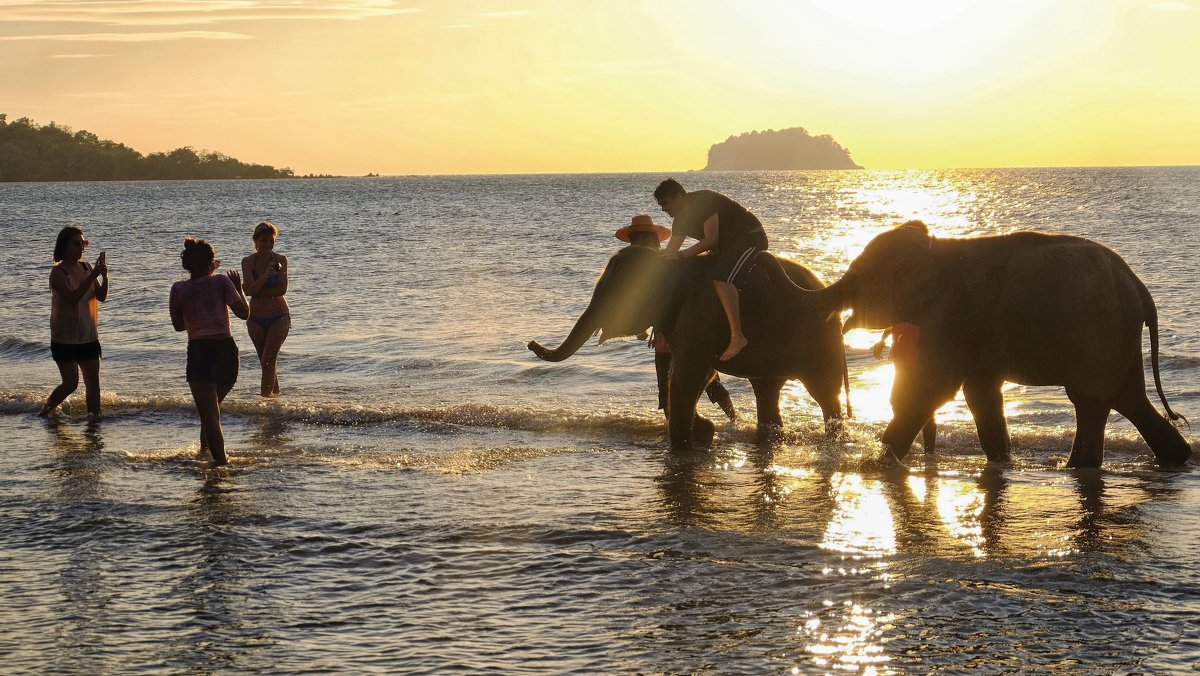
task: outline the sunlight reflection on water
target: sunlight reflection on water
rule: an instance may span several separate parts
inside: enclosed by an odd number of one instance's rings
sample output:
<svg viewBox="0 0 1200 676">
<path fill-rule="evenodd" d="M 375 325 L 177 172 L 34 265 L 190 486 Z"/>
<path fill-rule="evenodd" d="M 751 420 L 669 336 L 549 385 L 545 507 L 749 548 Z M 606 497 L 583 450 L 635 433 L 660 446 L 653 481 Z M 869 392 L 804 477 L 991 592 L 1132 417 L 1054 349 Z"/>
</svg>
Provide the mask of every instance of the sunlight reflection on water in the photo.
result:
<svg viewBox="0 0 1200 676">
<path fill-rule="evenodd" d="M 889 580 L 887 557 L 896 553 L 896 535 L 891 510 L 879 480 L 865 480 L 860 474 L 836 473 L 830 479 L 833 512 L 820 545 L 821 549 L 846 554 L 853 563 L 850 567 L 825 568 L 825 575 L 865 576 Z M 894 615 L 873 609 L 863 601 L 845 600 L 839 603 L 827 598 L 823 603 L 823 618 L 810 615 L 799 630 L 808 641 L 806 649 L 818 666 L 844 670 L 861 670 L 865 673 L 873 673 L 890 659 L 885 653 L 882 640 L 885 626 L 894 619 Z"/>
<path fill-rule="evenodd" d="M 980 521 L 984 505 L 984 497 L 975 484 L 955 479 L 938 479 L 936 503 L 942 523 L 951 535 L 968 546 L 976 558 L 983 558 L 985 554 L 983 548 L 983 530 Z"/>
</svg>

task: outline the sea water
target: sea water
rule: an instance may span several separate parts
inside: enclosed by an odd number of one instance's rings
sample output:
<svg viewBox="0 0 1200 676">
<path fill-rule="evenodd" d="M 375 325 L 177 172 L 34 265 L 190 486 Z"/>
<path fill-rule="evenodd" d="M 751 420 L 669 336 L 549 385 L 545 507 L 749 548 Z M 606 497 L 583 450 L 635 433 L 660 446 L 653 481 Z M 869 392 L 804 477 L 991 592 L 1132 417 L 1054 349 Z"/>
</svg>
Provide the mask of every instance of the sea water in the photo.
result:
<svg viewBox="0 0 1200 676">
<path fill-rule="evenodd" d="M 1009 386 L 1004 394 L 1014 445 L 1011 467 L 988 467 L 961 399 L 941 410 L 938 453 L 911 453 L 907 478 L 864 474 L 857 469 L 887 421 L 890 366 L 871 357 L 872 334 L 848 336 L 853 418 L 841 440 L 826 441 L 816 405 L 796 382 L 784 391 L 785 436 L 772 447 L 754 443 L 752 392 L 745 380 L 726 378 L 742 419 L 730 423 L 703 397 L 698 410 L 718 423 L 711 451 L 670 454 L 656 402 L 652 351 L 634 339 L 587 345 L 566 363 L 541 363 L 523 345 L 532 338 L 554 346 L 566 336 L 632 214 L 658 212 L 650 193 L 666 173 L 254 181 L 0 184 L 0 627 L 0 656 L 5 672 L 456 671 L 619 673 L 925 673 L 931 671 L 1139 673 L 1191 670 L 1200 658 L 1200 478 L 1192 469 L 1160 471 L 1136 431 L 1115 413 L 1109 421 L 1103 470 L 1068 471 L 1074 412 L 1061 389 Z M 1162 380 L 1173 409 L 1200 422 L 1200 312 L 1196 305 L 1200 184 L 1198 167 L 679 174 L 685 187 L 723 191 L 760 215 L 775 250 L 834 282 L 871 237 L 899 221 L 921 217 L 940 238 L 1035 230 L 1086 236 L 1120 252 L 1150 289 L 1158 305 Z M 185 234 L 213 242 L 223 270 L 238 269 L 261 219 L 281 227 L 276 249 L 289 259 L 292 328 L 280 358 L 280 399 L 261 399 L 253 344 L 235 319 L 242 376 L 222 409 L 232 466 L 214 471 L 194 462 L 199 429 L 184 375 L 186 336 L 172 331 L 166 304 Z M 103 419 L 88 421 L 81 390 L 49 421 L 33 415 L 60 378 L 49 354 L 49 272 L 55 235 L 69 223 L 86 229 L 88 261 L 106 250 L 113 281 L 101 315 Z"/>
</svg>

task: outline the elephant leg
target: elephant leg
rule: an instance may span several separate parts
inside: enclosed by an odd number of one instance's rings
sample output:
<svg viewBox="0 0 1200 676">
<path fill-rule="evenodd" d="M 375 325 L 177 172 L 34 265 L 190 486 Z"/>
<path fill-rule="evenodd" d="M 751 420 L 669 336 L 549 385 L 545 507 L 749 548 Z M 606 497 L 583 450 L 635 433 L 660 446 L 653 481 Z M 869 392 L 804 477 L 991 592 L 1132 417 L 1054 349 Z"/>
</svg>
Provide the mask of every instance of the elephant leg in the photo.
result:
<svg viewBox="0 0 1200 676">
<path fill-rule="evenodd" d="M 677 354 L 673 357 L 669 380 L 668 433 L 670 446 L 674 450 L 686 450 L 694 444 L 704 444 L 711 442 L 713 426 L 711 422 L 697 415 L 696 406 L 700 395 L 707 382 L 710 370 L 707 364 L 689 367 L 688 361 Z M 693 430 L 699 432 L 701 436 L 693 438 Z"/>
<path fill-rule="evenodd" d="M 821 408 L 824 422 L 826 435 L 832 438 L 838 435 L 842 429 L 843 413 L 840 397 L 842 390 L 841 371 L 833 370 L 830 372 L 822 375 L 820 379 L 811 378 L 806 381 L 802 381 L 809 393 Z"/>
<path fill-rule="evenodd" d="M 1114 409 L 1134 424 L 1154 454 L 1157 463 L 1161 465 L 1176 465 L 1185 463 L 1193 451 L 1177 429 L 1163 416 L 1156 410 L 1147 397 L 1142 366 L 1140 361 L 1127 377 L 1114 403 Z"/>
<path fill-rule="evenodd" d="M 1010 462 L 1009 438 L 1003 404 L 1002 385 L 1004 381 L 991 378 L 973 378 L 965 381 L 963 387 L 964 399 L 975 420 L 978 435 L 982 449 L 990 462 Z"/>
<path fill-rule="evenodd" d="M 909 398 L 898 400 L 893 396 L 893 409 L 894 415 L 884 432 L 881 440 L 885 449 L 885 455 L 889 454 L 897 460 L 902 460 L 909 451 L 916 436 L 931 420 L 935 411 L 944 402 L 932 397 L 922 397 L 916 400 Z"/>
<path fill-rule="evenodd" d="M 757 438 L 762 441 L 778 434 L 782 429 L 782 418 L 779 406 L 780 392 L 787 380 L 783 378 L 751 378 L 750 382 L 755 394 L 757 414 Z"/>
<path fill-rule="evenodd" d="M 931 416 L 921 429 L 924 451 L 927 454 L 934 453 L 936 442 L 937 425 L 935 416 Z"/>
<path fill-rule="evenodd" d="M 1103 458 L 1104 433 L 1110 409 L 1109 404 L 1101 400 L 1067 388 L 1066 393 L 1076 408 L 1077 428 L 1067 466 L 1071 468 L 1097 468 L 1101 466 Z"/>
<path fill-rule="evenodd" d="M 882 442 L 887 452 L 899 460 L 907 454 L 916 435 L 921 431 L 927 450 L 932 448 L 936 429 L 934 414 L 938 408 L 951 399 L 957 391 L 960 383 L 947 377 L 932 381 L 918 370 L 910 367 L 902 367 L 898 363 L 895 373 L 890 400 L 893 411 L 893 418 L 883 434 Z"/>
</svg>

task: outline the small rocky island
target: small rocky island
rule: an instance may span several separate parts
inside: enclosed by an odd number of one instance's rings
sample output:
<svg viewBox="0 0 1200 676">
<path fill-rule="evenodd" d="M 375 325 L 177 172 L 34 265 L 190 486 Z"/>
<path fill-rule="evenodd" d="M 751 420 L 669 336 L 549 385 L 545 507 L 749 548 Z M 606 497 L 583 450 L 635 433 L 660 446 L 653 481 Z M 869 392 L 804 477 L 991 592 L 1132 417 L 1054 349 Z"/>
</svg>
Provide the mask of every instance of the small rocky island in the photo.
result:
<svg viewBox="0 0 1200 676">
<path fill-rule="evenodd" d="M 779 130 L 754 131 L 731 137 L 710 147 L 705 171 L 799 170 L 812 169 L 863 169 L 851 159 L 849 151 L 827 134 L 814 137 L 801 126 Z"/>
</svg>

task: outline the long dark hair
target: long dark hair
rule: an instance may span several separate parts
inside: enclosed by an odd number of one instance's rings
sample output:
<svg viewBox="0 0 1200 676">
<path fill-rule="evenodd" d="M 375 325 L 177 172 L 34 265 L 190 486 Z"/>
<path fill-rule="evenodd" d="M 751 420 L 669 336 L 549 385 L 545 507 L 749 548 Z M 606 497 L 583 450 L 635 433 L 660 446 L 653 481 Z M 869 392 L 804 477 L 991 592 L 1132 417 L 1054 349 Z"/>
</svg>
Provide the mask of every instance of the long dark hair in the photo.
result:
<svg viewBox="0 0 1200 676">
<path fill-rule="evenodd" d="M 79 227 L 73 226 L 66 226 L 59 231 L 56 242 L 53 254 L 53 259 L 56 263 L 62 261 L 65 253 L 65 248 L 69 243 L 71 238 L 76 234 L 83 238 L 83 232 Z"/>
<path fill-rule="evenodd" d="M 189 271 L 193 276 L 205 276 L 211 272 L 211 264 L 215 257 L 215 252 L 212 246 L 204 240 L 198 240 L 188 235 L 184 240 L 184 249 L 180 254 L 183 267 Z"/>
</svg>

